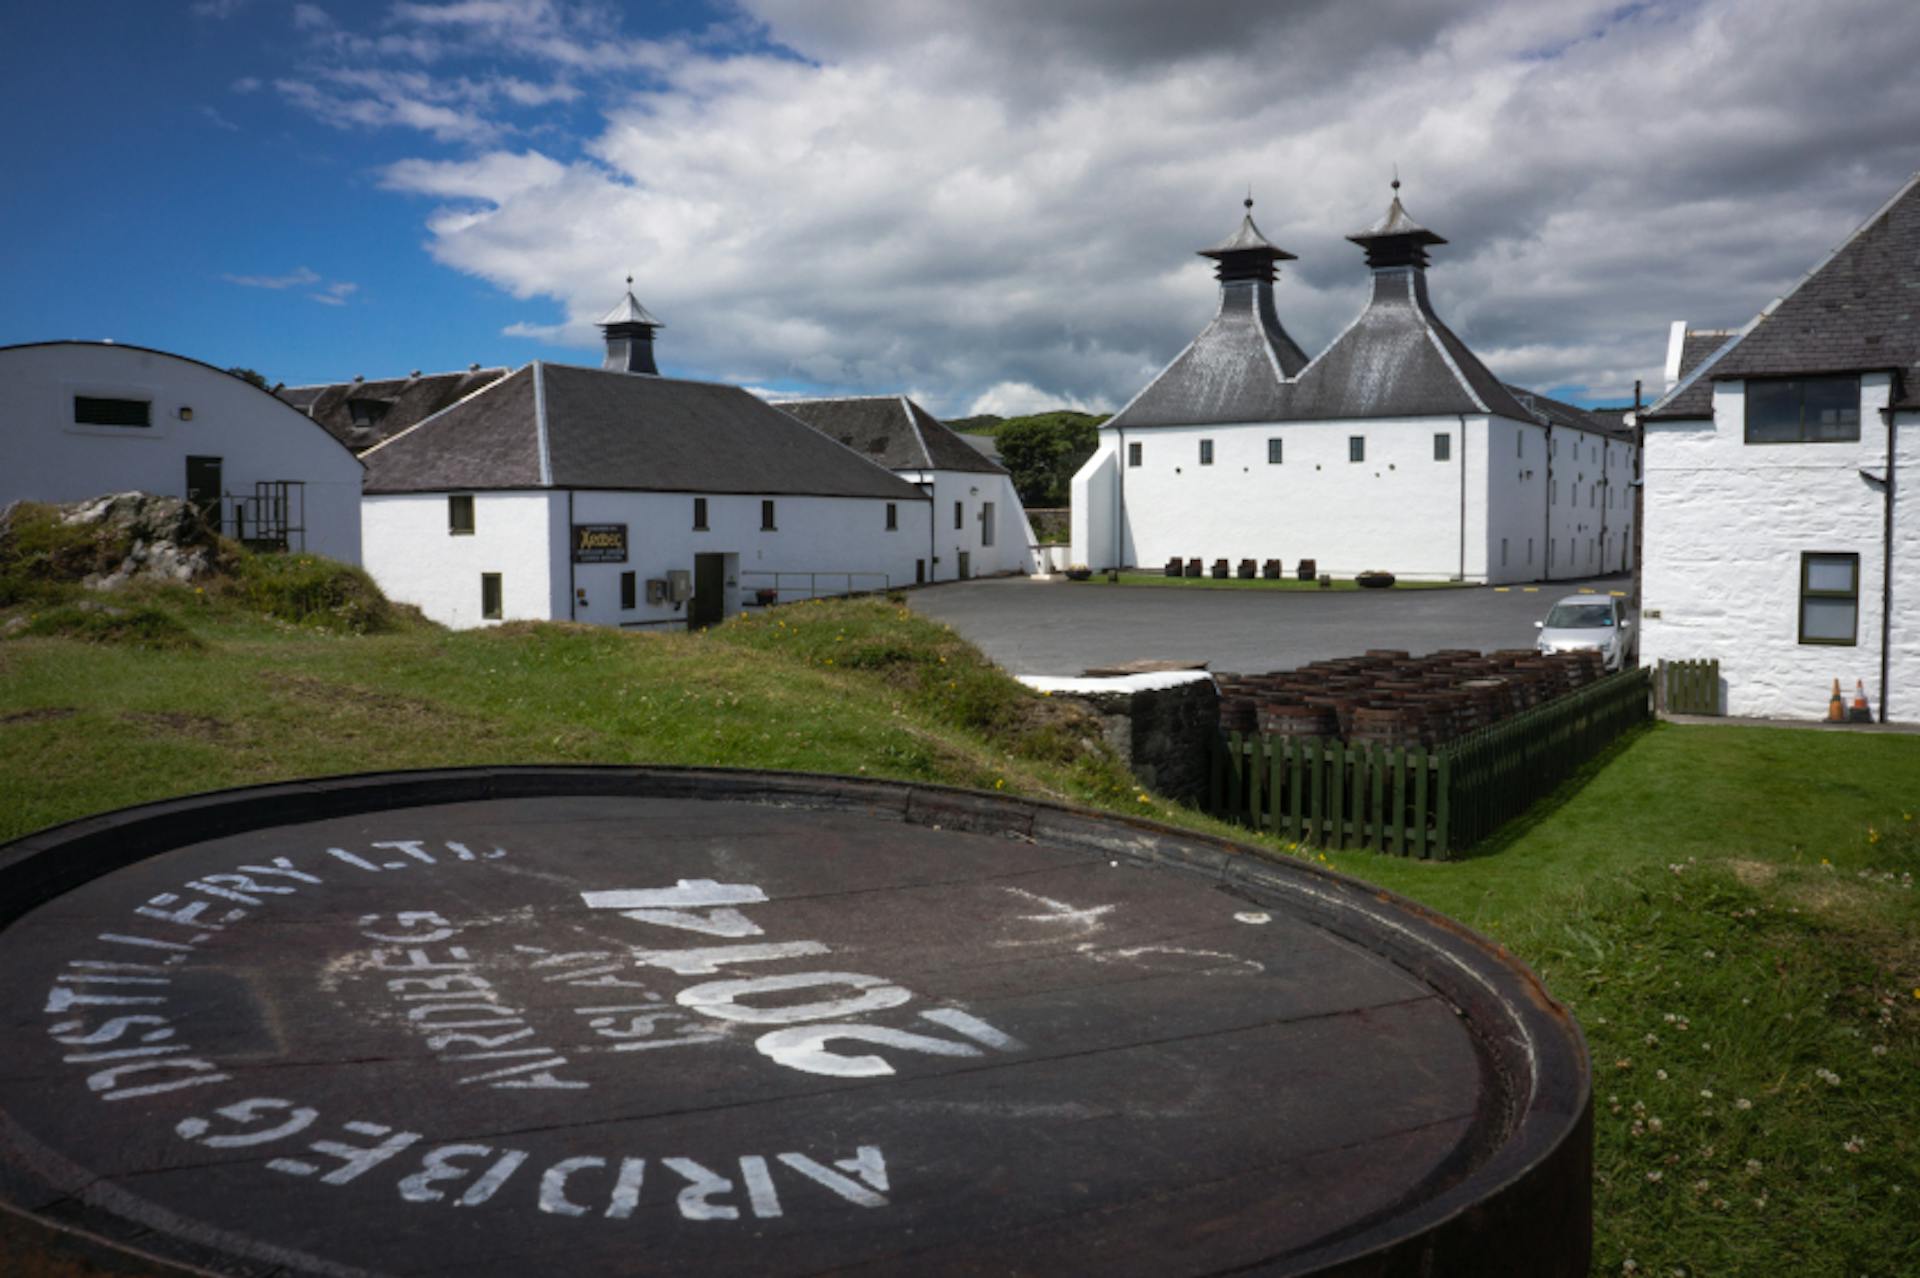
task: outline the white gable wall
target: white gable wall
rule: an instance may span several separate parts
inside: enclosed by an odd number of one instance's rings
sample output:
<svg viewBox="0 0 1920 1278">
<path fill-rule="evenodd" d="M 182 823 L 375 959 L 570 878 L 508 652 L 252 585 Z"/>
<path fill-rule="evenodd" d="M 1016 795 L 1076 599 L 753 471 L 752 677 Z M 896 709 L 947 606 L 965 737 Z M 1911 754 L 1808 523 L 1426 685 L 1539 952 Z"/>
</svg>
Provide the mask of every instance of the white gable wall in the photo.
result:
<svg viewBox="0 0 1920 1278">
<path fill-rule="evenodd" d="M 1896 471 L 1895 507 L 1893 526 L 1893 602 L 1889 640 L 1887 717 L 1902 722 L 1920 722 L 1920 413 L 1896 413 L 1894 450 Z M 1863 435 L 1870 430 L 1863 413 Z M 1885 448 L 1884 427 L 1879 442 Z"/>
<path fill-rule="evenodd" d="M 1744 441 L 1745 382 L 1734 380 L 1714 384 L 1712 421 L 1656 421 L 1646 424 L 1646 521 L 1641 638 L 1643 662 L 1718 658 L 1725 692 L 1724 712 L 1732 715 L 1811 719 L 1824 717 L 1834 678 L 1851 701 L 1856 679 L 1863 682 L 1877 710 L 1885 500 L 1859 472 L 1884 473 L 1886 443 L 1882 410 L 1889 400 L 1890 378 L 1884 373 L 1862 376 L 1861 440 L 1828 443 L 1747 445 Z M 1854 646 L 1799 643 L 1800 570 L 1803 552 L 1855 553 L 1860 557 L 1860 594 Z M 1903 593 L 1896 578 L 1896 646 L 1907 681 L 1891 680 L 1896 697 L 1919 676 L 1913 615 L 1920 606 L 1920 581 Z M 1894 704 L 1895 717 L 1920 720 L 1920 706 Z"/>
<path fill-rule="evenodd" d="M 320 426 L 260 389 L 223 372 L 182 357 L 138 348 L 89 343 L 57 343 L 0 349 L 0 445 L 6 460 L 0 468 L 0 507 L 13 500 L 71 502 L 129 490 L 185 498 L 187 456 L 219 457 L 224 492 L 251 497 L 256 481 L 298 480 L 304 484 L 304 550 L 348 563 L 361 563 L 361 464 Z M 149 400 L 150 427 L 91 426 L 74 421 L 76 396 Z"/>
<path fill-rule="evenodd" d="M 482 619 L 481 575 L 494 572 L 502 576 L 502 620 L 543 620 L 565 615 L 566 589 L 563 554 L 568 546 L 564 494 L 536 491 L 474 493 L 474 530 L 470 535 L 450 533 L 448 494 L 368 495 L 361 504 L 366 568 L 389 598 L 419 607 L 429 619 L 458 630 L 495 622 Z M 555 562 L 562 568 L 556 579 Z"/>
<path fill-rule="evenodd" d="M 968 555 L 968 576 L 975 577 L 1032 572 L 1035 565 L 1032 532 L 1011 477 L 1002 473 L 905 469 L 894 472 L 902 479 L 919 486 L 933 497 L 931 537 L 922 539 L 922 558 L 930 559 L 928 581 L 958 580 L 961 553 Z M 990 540 L 985 520 L 990 504 L 993 524 Z M 955 518 L 955 505 L 959 507 L 958 527 Z"/>
</svg>

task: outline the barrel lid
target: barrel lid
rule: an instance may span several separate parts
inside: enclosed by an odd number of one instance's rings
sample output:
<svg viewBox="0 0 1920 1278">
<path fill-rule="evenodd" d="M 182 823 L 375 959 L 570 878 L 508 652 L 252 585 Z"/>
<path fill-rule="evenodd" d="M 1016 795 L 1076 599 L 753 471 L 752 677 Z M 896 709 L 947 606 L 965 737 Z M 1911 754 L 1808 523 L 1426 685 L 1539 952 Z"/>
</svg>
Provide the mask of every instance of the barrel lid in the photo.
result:
<svg viewBox="0 0 1920 1278">
<path fill-rule="evenodd" d="M 120 1271 L 346 1274 L 960 1272 L 1299 1273 L 1443 1272 L 1585 1274 L 1590 1240 L 1587 1058 L 1576 1025 L 1510 956 L 1440 917 L 1350 879 L 1189 832 L 1074 809 L 940 788 L 768 773 L 616 768 L 528 768 L 385 774 L 228 791 L 81 820 L 0 848 L 0 1007 L 0 1201 L 57 1237 L 99 1237 Z"/>
</svg>

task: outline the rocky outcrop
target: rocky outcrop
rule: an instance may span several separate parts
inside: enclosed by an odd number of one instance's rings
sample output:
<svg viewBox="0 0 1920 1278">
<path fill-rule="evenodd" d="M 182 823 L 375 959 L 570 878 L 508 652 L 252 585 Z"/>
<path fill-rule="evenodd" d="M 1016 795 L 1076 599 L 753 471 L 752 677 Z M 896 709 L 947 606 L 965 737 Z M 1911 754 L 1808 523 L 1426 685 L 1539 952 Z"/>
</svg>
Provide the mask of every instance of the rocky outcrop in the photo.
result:
<svg viewBox="0 0 1920 1278">
<path fill-rule="evenodd" d="M 224 558 L 218 535 L 185 500 L 127 491 L 68 504 L 31 507 L 19 502 L 0 515 L 0 541 L 33 541 L 30 571 L 80 583 L 91 590 L 111 591 L 139 581 L 187 585 L 218 572 Z M 40 522 L 40 531 L 23 537 L 25 520 Z"/>
</svg>

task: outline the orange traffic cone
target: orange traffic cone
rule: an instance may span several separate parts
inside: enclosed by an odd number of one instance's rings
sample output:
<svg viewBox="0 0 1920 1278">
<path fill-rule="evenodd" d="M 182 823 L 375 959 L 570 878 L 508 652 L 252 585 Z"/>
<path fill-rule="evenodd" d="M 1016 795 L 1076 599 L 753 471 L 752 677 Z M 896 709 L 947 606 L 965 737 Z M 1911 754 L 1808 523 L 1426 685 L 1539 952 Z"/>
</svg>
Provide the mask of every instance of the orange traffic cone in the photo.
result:
<svg viewBox="0 0 1920 1278">
<path fill-rule="evenodd" d="M 1835 677 L 1827 716 L 1827 722 L 1845 722 L 1846 712 L 1845 705 L 1840 688 L 1839 680 Z"/>
<path fill-rule="evenodd" d="M 1856 692 L 1851 704 L 1849 719 L 1854 722 L 1872 722 L 1872 714 L 1864 692 L 1863 681 L 1856 680 Z"/>
</svg>

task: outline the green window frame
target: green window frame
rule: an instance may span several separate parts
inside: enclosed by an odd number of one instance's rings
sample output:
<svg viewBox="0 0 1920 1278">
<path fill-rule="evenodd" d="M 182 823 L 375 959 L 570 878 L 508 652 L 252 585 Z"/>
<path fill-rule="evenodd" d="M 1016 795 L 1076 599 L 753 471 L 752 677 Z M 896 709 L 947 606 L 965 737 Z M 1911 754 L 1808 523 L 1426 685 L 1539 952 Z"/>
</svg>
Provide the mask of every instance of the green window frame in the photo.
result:
<svg viewBox="0 0 1920 1278">
<path fill-rule="evenodd" d="M 474 497 L 469 494 L 448 496 L 448 527 L 449 535 L 473 535 L 475 531 L 475 508 Z"/>
<path fill-rule="evenodd" d="M 708 499 L 704 497 L 694 497 L 693 502 L 693 516 L 692 531 L 709 531 L 708 516 Z"/>
<path fill-rule="evenodd" d="M 1349 437 L 1349 463 L 1363 463 L 1366 458 L 1366 441 L 1364 435 L 1354 435 Z"/>
<path fill-rule="evenodd" d="M 1274 465 L 1283 464 L 1284 457 L 1283 452 L 1283 439 L 1278 437 L 1272 437 L 1267 440 L 1268 455 L 1267 459 L 1268 463 Z"/>
<path fill-rule="evenodd" d="M 1208 438 L 1198 440 L 1199 448 L 1199 464 L 1203 466 L 1211 466 L 1214 461 L 1214 447 L 1213 440 Z"/>
<path fill-rule="evenodd" d="M 888 502 L 885 509 L 885 529 L 889 531 L 898 531 L 898 511 L 896 503 Z"/>
<path fill-rule="evenodd" d="M 1745 382 L 1743 400 L 1744 442 L 1748 444 L 1793 444 L 1860 441 L 1860 377 L 1844 376 L 1750 379 Z"/>
<path fill-rule="evenodd" d="M 777 531 L 775 515 L 776 515 L 775 502 L 770 499 L 762 499 L 761 504 L 761 531 Z"/>
<path fill-rule="evenodd" d="M 498 620 L 503 618 L 503 600 L 502 577 L 500 573 L 481 573 L 481 613 L 483 619 Z"/>
<path fill-rule="evenodd" d="M 1445 462 L 1450 460 L 1451 450 L 1451 435 L 1443 432 L 1433 435 L 1433 457 L 1435 461 Z"/>
<path fill-rule="evenodd" d="M 1798 642 L 1803 645 L 1857 646 L 1859 602 L 1859 554 L 1846 552 L 1802 552 L 1798 615 Z"/>
</svg>

